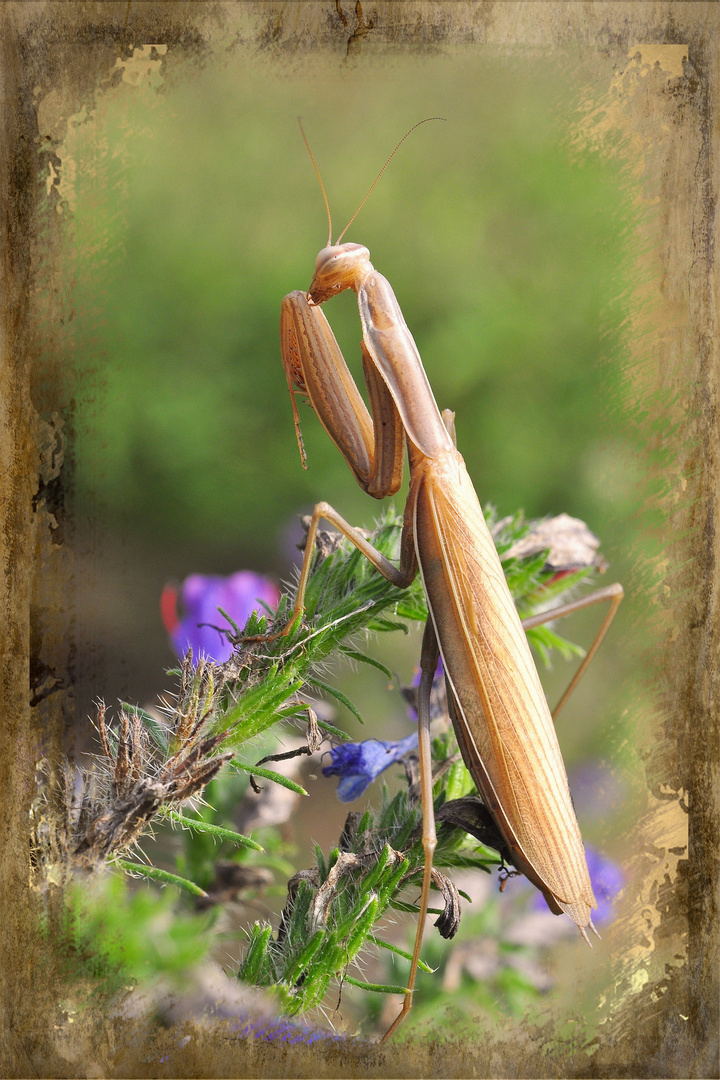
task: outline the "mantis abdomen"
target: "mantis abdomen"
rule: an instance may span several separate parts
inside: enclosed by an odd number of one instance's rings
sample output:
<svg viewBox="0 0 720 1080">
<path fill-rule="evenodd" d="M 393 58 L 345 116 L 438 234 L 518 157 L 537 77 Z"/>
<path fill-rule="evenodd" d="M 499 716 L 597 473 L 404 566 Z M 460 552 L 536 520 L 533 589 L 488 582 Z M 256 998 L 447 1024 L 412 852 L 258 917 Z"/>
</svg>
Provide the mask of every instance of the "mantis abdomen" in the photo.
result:
<svg viewBox="0 0 720 1080">
<path fill-rule="evenodd" d="M 543 893 L 553 912 L 565 911 L 581 928 L 590 925 L 591 907 L 596 906 L 558 740 L 529 646 L 503 573 L 502 567 L 461 455 L 454 450 L 418 464 L 413 474 L 414 532 L 417 557 L 449 685 L 454 726 L 465 764 L 493 815 L 517 866 Z"/>
</svg>

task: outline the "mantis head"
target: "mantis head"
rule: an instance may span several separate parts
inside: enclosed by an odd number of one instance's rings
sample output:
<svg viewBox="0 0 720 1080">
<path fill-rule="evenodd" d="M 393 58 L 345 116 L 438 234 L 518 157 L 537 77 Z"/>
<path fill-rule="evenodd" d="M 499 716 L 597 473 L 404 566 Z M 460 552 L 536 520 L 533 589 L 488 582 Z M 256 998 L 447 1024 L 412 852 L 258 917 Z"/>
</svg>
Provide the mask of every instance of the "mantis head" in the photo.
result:
<svg viewBox="0 0 720 1080">
<path fill-rule="evenodd" d="M 357 289 L 370 266 L 370 254 L 368 248 L 355 243 L 345 243 L 325 246 L 319 253 L 316 260 L 314 275 L 308 292 L 313 304 L 320 304 L 347 288 Z"/>
<path fill-rule="evenodd" d="M 368 248 L 352 243 L 341 244 L 342 239 L 355 219 L 398 149 L 407 138 L 417 127 L 432 120 L 445 120 L 441 117 L 432 117 L 419 121 L 408 130 L 392 151 L 361 202 L 334 244 L 332 244 L 332 223 L 330 209 L 322 179 L 303 128 L 301 120 L 298 116 L 298 124 L 321 189 L 328 219 L 328 245 L 320 251 L 316 259 L 315 273 L 307 294 L 315 305 L 320 304 L 347 288 L 359 288 L 367 270 L 371 268 Z"/>
</svg>

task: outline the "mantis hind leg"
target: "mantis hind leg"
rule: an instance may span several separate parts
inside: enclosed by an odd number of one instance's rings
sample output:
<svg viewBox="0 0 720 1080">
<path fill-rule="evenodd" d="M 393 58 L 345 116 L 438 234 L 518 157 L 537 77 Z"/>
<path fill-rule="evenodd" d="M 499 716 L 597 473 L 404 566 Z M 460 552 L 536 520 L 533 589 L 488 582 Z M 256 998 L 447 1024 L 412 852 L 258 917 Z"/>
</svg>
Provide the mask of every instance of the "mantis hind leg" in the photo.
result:
<svg viewBox="0 0 720 1080">
<path fill-rule="evenodd" d="M 432 875 L 433 858 L 437 840 L 434 815 L 430 723 L 430 695 L 439 657 L 439 649 L 432 619 L 428 617 L 423 638 L 420 663 L 421 677 L 418 693 L 418 739 L 423 826 L 422 841 L 425 855 L 422 888 L 414 949 L 405 998 L 400 1012 L 383 1036 L 381 1041 L 388 1039 L 397 1028 L 411 1009 L 414 989 L 423 937 L 425 918 L 427 913 Z"/>
<path fill-rule="evenodd" d="M 597 651 L 613 620 L 624 595 L 624 589 L 617 583 L 598 590 L 588 595 L 523 620 L 522 625 L 525 630 L 565 616 L 595 604 L 608 601 L 611 605 L 590 647 L 551 715 L 554 720 L 580 681 Z"/>
</svg>

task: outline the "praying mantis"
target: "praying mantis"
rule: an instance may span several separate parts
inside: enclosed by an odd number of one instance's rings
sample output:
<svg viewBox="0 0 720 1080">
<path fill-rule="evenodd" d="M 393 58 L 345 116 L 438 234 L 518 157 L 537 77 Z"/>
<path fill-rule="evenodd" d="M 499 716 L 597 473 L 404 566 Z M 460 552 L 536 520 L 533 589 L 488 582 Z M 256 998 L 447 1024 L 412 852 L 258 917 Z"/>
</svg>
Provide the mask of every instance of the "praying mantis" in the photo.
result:
<svg viewBox="0 0 720 1080">
<path fill-rule="evenodd" d="M 340 242 L 407 133 L 393 151 L 353 217 L 333 245 L 330 209 L 322 181 L 303 131 L 305 142 L 320 183 L 329 221 L 328 243 L 318 254 L 308 292 L 296 291 L 283 298 L 281 314 L 281 353 L 291 399 L 302 464 L 307 467 L 295 396 L 305 396 L 348 464 L 361 488 L 377 500 L 396 493 L 401 483 L 406 444 L 411 478 L 401 534 L 399 565 L 394 565 L 324 501 L 314 506 L 290 628 L 301 616 L 319 520 L 323 517 L 347 537 L 392 584 L 404 589 L 421 573 L 429 611 L 422 646 L 418 715 L 424 861 L 420 911 L 408 986 L 401 1011 L 383 1038 L 389 1037 L 411 1008 L 431 883 L 436 837 L 433 810 L 429 699 L 438 659 L 442 655 L 448 694 L 448 706 L 461 754 L 514 864 L 543 894 L 552 913 L 569 915 L 588 942 L 594 898 L 582 842 L 553 722 L 521 622 L 476 494 L 455 441 L 453 413 L 439 410 L 416 346 L 389 282 L 373 268 L 366 246 Z M 369 413 L 320 306 L 347 288 L 356 292 L 362 329 L 362 364 L 370 406 Z M 623 597 L 622 586 L 612 585 L 575 604 L 567 604 L 526 621 L 525 628 L 564 615 L 582 605 L 608 599 L 611 605 L 596 637 L 556 711 L 561 707 L 594 655 Z"/>
</svg>

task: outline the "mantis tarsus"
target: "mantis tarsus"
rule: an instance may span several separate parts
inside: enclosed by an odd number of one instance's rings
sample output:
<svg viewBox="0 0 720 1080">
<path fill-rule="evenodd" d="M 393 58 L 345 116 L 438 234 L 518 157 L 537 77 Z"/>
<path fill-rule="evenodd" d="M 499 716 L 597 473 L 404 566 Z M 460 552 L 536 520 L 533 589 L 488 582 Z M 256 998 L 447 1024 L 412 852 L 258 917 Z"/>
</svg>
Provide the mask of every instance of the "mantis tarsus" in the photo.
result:
<svg viewBox="0 0 720 1080">
<path fill-rule="evenodd" d="M 586 939 L 595 900 L 554 724 L 502 567 L 454 436 L 453 413 L 439 411 L 417 349 L 389 282 L 372 267 L 368 249 L 356 243 L 339 243 L 354 217 L 334 244 L 330 241 L 318 254 L 310 290 L 290 293 L 282 302 L 281 347 L 303 465 L 305 460 L 295 395 L 305 395 L 363 489 L 378 500 L 399 490 L 404 441 L 407 445 L 410 475 L 398 567 L 392 564 L 325 502 L 314 507 L 292 622 L 301 616 L 319 518 L 332 522 L 392 584 L 406 588 L 420 570 L 430 612 L 424 633 L 418 699 L 419 747 L 425 859 L 419 921 L 408 987 L 402 1010 L 384 1037 L 392 1033 L 411 1007 L 436 843 L 433 809 L 428 698 L 440 653 L 446 674 L 449 710 L 462 756 L 516 866 L 541 891 L 553 913 L 568 913 Z M 320 306 L 347 287 L 356 291 L 362 327 L 361 352 L 370 405 L 369 414 Z M 612 603 L 597 637 L 567 692 L 574 686 L 596 650 L 623 596 L 618 584 L 584 599 L 585 604 L 607 599 Z M 566 613 L 579 605 L 567 605 L 527 621 L 532 625 Z"/>
</svg>

